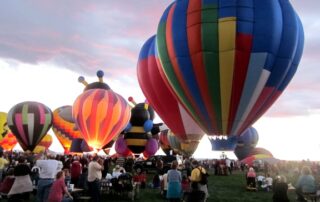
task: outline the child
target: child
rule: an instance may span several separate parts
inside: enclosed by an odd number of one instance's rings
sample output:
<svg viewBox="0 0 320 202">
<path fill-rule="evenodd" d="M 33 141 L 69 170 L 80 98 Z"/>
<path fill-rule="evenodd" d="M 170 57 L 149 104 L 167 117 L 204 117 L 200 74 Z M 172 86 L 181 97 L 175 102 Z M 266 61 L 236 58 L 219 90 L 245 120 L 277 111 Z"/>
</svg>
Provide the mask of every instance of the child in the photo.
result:
<svg viewBox="0 0 320 202">
<path fill-rule="evenodd" d="M 182 198 L 185 199 L 186 199 L 188 195 L 190 192 L 190 182 L 186 175 L 183 175 L 181 183 L 182 191 Z"/>
</svg>

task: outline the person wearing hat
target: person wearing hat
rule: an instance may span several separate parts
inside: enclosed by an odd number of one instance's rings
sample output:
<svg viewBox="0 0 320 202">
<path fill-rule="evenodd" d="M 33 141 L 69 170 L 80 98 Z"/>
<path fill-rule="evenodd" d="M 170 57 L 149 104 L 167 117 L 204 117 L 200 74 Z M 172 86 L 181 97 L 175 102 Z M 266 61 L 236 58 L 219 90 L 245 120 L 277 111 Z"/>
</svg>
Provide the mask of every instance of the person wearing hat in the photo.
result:
<svg viewBox="0 0 320 202">
<path fill-rule="evenodd" d="M 208 191 L 207 184 L 200 184 L 201 178 L 202 173 L 205 174 L 207 173 L 206 169 L 202 167 L 198 161 L 197 160 L 193 160 L 192 163 L 193 171 L 192 169 L 190 179 L 191 183 L 196 183 L 199 191 L 203 191 L 205 194 L 205 201 L 209 196 Z"/>
</svg>

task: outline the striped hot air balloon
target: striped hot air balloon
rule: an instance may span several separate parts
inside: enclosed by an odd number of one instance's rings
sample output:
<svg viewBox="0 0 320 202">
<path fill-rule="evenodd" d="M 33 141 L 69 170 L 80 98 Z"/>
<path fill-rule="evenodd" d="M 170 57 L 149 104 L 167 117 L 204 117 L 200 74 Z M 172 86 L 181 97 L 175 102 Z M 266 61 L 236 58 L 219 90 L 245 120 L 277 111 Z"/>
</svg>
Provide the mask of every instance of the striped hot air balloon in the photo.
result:
<svg viewBox="0 0 320 202">
<path fill-rule="evenodd" d="M 97 149 L 101 149 L 102 147 L 108 143 L 124 129 L 128 123 L 130 118 L 130 108 L 125 99 L 111 90 L 99 89 L 91 89 L 83 92 L 75 101 L 73 105 L 73 117 L 76 123 L 77 128 L 80 130 L 82 136 L 90 147 Z"/>
<path fill-rule="evenodd" d="M 194 141 L 198 142 L 203 137 L 204 133 L 198 125 L 193 119 L 179 103 L 171 91 L 166 82 L 161 76 L 158 67 L 159 63 L 157 63 L 158 57 L 156 50 L 155 36 L 153 36 L 144 44 L 140 52 L 137 70 L 139 84 L 150 105 L 154 107 L 155 110 L 160 117 L 170 129 L 182 142 L 186 142 L 188 143 Z"/>
<path fill-rule="evenodd" d="M 51 135 L 49 134 L 48 134 L 44 136 L 40 142 L 35 148 L 33 151 L 35 153 L 41 153 L 46 151 L 51 145 L 53 141 L 53 139 Z"/>
<path fill-rule="evenodd" d="M 170 86 L 173 90 L 176 97 L 193 118 L 208 135 L 227 135 L 240 134 L 262 116 L 267 109 L 274 103 L 284 90 L 296 72 L 303 51 L 304 37 L 302 25 L 299 18 L 288 0 L 269 0 L 255 1 L 233 0 L 179 0 L 172 3 L 164 12 L 158 26 L 157 35 L 157 42 L 158 52 L 161 63 L 159 67 Z"/>
<path fill-rule="evenodd" d="M 67 153 L 69 151 L 72 141 L 75 138 L 82 138 L 80 131 L 76 128 L 74 120 L 72 116 L 72 106 L 66 105 L 68 106 L 63 106 L 58 108 L 53 111 L 53 120 L 52 129 L 56 136 L 59 141 Z"/>
<path fill-rule="evenodd" d="M 12 132 L 16 137 L 23 150 L 27 150 L 32 151 L 45 135 L 50 128 L 52 124 L 52 113 L 50 109 L 42 103 L 36 102 L 26 101 L 28 102 L 23 102 L 18 104 L 11 108 L 8 114 L 7 121 L 9 127 Z"/>
</svg>

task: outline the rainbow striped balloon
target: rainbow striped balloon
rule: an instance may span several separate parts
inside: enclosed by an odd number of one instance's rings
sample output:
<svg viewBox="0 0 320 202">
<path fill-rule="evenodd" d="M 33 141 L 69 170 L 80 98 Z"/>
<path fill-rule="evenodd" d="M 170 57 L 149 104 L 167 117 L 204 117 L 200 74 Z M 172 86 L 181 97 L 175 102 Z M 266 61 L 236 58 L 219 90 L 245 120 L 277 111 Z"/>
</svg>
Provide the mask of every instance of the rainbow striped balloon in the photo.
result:
<svg viewBox="0 0 320 202">
<path fill-rule="evenodd" d="M 16 137 L 23 150 L 33 151 L 36 146 L 42 139 L 46 135 L 52 124 L 53 117 L 50 108 L 41 103 L 37 102 L 32 102 L 28 101 L 24 102 L 18 104 L 11 108 L 8 113 L 7 122 L 9 127 L 12 132 Z"/>
<path fill-rule="evenodd" d="M 72 116 L 72 106 L 67 105 L 58 108 L 53 111 L 53 122 L 52 129 L 56 136 L 59 141 L 67 153 L 69 150 L 73 139 L 78 138 L 82 138 L 80 131 L 75 128 L 75 123 Z"/>
<path fill-rule="evenodd" d="M 267 0 L 255 1 L 233 0 L 178 0 L 171 4 L 165 11 L 158 25 L 157 38 L 158 53 L 162 65 L 160 67 L 179 101 L 187 110 L 208 135 L 239 135 L 256 121 L 276 100 L 285 89 L 295 73 L 303 52 L 304 36 L 303 29 L 299 18 L 288 0 Z"/>
<path fill-rule="evenodd" d="M 77 127 L 80 131 L 82 136 L 90 147 L 97 149 L 101 149 L 105 145 L 108 143 L 124 129 L 128 123 L 130 119 L 131 112 L 130 108 L 125 99 L 111 90 L 97 89 L 93 89 L 91 90 L 87 90 L 78 96 L 73 105 L 73 112 L 72 114 Z"/>
</svg>

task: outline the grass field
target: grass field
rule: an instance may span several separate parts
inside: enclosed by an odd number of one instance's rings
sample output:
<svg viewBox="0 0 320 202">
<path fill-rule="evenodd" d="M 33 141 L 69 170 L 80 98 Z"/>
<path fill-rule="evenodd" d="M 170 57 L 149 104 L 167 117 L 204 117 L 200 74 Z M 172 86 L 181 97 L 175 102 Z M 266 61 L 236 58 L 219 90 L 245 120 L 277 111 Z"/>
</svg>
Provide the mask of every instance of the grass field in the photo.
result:
<svg viewBox="0 0 320 202">
<path fill-rule="evenodd" d="M 233 174 L 228 176 L 216 176 L 211 174 L 209 178 L 209 185 L 208 183 L 210 198 L 209 196 L 208 202 L 272 202 L 272 192 L 259 191 L 257 192 L 249 192 L 245 190 L 245 182 L 244 173 L 238 171 Z M 167 201 L 160 195 L 160 189 L 155 189 L 147 188 L 145 189 L 141 189 L 138 198 L 135 199 L 135 201 L 146 202 L 163 202 Z M 103 201 L 114 202 L 119 202 L 132 201 L 128 198 L 110 195 L 102 195 Z M 295 193 L 288 193 L 291 202 L 295 202 Z M 30 201 L 35 201 L 33 195 Z M 150 174 L 149 178 L 153 177 Z M 1 201 L 7 201 L 2 199 Z"/>
<path fill-rule="evenodd" d="M 209 178 L 209 184 L 208 184 L 210 196 L 208 200 L 210 202 L 271 202 L 273 193 L 271 192 L 260 191 L 256 192 L 249 192 L 245 190 L 245 180 L 244 175 L 241 171 L 236 171 L 233 175 L 225 176 L 216 176 L 211 174 Z M 139 198 L 135 201 L 158 202 L 162 202 L 167 201 L 161 197 L 159 190 L 153 189 L 145 189 L 140 191 Z M 104 201 L 115 201 L 119 202 L 120 201 L 129 201 L 117 198 L 104 197 Z M 295 201 L 295 193 L 288 193 L 291 202 Z"/>
</svg>

